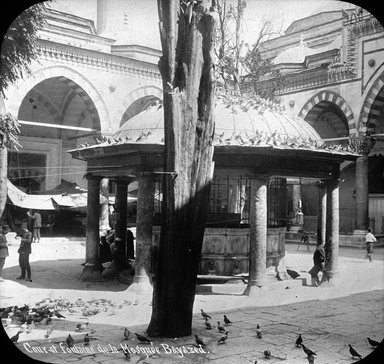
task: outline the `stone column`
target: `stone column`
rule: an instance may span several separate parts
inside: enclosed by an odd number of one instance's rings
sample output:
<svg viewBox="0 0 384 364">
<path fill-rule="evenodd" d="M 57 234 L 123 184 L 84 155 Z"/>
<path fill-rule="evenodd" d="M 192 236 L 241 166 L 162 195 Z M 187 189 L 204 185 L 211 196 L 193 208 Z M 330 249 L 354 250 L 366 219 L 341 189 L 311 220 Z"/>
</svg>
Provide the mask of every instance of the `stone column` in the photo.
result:
<svg viewBox="0 0 384 364">
<path fill-rule="evenodd" d="M 294 214 L 294 221 L 291 227 L 290 228 L 290 232 L 294 233 L 298 233 L 298 231 L 302 229 L 302 226 L 299 224 L 298 219 L 298 211 L 301 210 L 302 206 L 301 193 L 301 185 L 299 184 L 293 184 L 292 187 L 292 207 Z"/>
<path fill-rule="evenodd" d="M 301 185 L 299 184 L 294 184 L 292 187 L 293 208 L 293 209 L 295 213 L 300 209 L 302 208 L 301 203 Z"/>
<path fill-rule="evenodd" d="M 356 160 L 356 175 L 355 190 L 356 212 L 356 229 L 355 233 L 359 233 L 360 230 L 364 234 L 369 223 L 368 210 L 368 201 L 369 197 L 368 182 L 368 155 L 364 154 Z"/>
<path fill-rule="evenodd" d="M 115 209 L 114 211 L 116 216 L 115 227 L 115 237 L 121 238 L 122 245 L 125 246 L 126 242 L 127 218 L 127 207 L 128 185 L 128 181 L 122 181 L 118 180 L 120 181 L 115 181 L 116 185 L 115 205 Z"/>
<path fill-rule="evenodd" d="M 109 195 L 109 179 L 107 178 L 102 178 L 100 184 L 100 190 L 102 195 L 106 198 L 106 202 L 100 205 L 100 234 L 106 234 L 107 230 L 111 229 L 110 228 L 109 223 L 109 205 L 108 201 Z"/>
<path fill-rule="evenodd" d="M 115 244 L 118 252 L 112 251 L 112 262 L 103 272 L 103 277 L 109 279 L 119 276 L 120 272 L 129 267 L 129 263 L 126 252 L 127 211 L 127 189 L 129 182 L 126 180 L 118 180 L 114 181 L 116 185 L 115 206 L 114 212 L 115 216 L 115 222 L 114 226 L 115 234 L 114 246 Z"/>
<path fill-rule="evenodd" d="M 152 233 L 153 221 L 154 199 L 154 181 L 153 174 L 149 172 L 143 172 L 138 174 L 137 178 L 138 182 L 137 208 L 136 231 L 136 248 L 135 271 L 134 283 L 128 289 L 143 294 L 152 292 L 152 288 L 150 278 L 151 250 L 152 246 Z"/>
<path fill-rule="evenodd" d="M 99 259 L 99 243 L 100 239 L 99 234 L 100 199 L 100 177 L 88 175 L 86 177 L 88 181 L 87 202 L 86 236 L 86 260 L 83 272 L 83 280 L 88 281 L 102 281 L 101 270 L 101 265 Z"/>
<path fill-rule="evenodd" d="M 339 178 L 334 178 L 334 179 L 327 181 L 327 228 L 326 241 L 325 245 L 326 263 L 325 267 L 328 278 L 328 282 L 333 282 L 338 276 L 339 239 Z"/>
<path fill-rule="evenodd" d="M 327 190 L 326 185 L 322 180 L 318 185 L 318 200 L 317 223 L 317 246 L 322 245 L 320 244 L 325 244 L 326 240 L 326 226 L 327 204 Z"/>
<path fill-rule="evenodd" d="M 250 296 L 258 293 L 260 288 L 263 286 L 266 275 L 266 255 L 267 233 L 267 185 L 268 177 L 261 176 L 251 180 L 250 217 L 250 241 L 249 264 L 249 279 L 247 287 L 244 294 Z"/>
<path fill-rule="evenodd" d="M 369 201 L 368 176 L 368 156 L 370 152 L 374 145 L 375 141 L 371 138 L 366 136 L 359 139 L 359 148 L 362 156 L 357 159 L 356 164 L 356 175 L 355 190 L 356 212 L 356 228 L 353 233 L 357 235 L 364 234 L 365 236 L 366 230 L 369 225 L 368 207 Z"/>
</svg>

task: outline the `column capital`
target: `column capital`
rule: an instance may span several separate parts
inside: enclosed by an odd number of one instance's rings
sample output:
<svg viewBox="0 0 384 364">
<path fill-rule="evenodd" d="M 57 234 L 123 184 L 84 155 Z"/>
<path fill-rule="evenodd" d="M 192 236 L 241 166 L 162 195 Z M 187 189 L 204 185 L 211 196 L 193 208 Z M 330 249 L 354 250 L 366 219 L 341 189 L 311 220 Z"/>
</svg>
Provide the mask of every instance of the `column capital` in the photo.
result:
<svg viewBox="0 0 384 364">
<path fill-rule="evenodd" d="M 117 185 L 117 186 L 121 185 L 122 186 L 127 186 L 136 179 L 132 178 L 122 178 L 120 179 L 114 179 L 111 181 Z"/>
<path fill-rule="evenodd" d="M 136 176 L 137 178 L 142 177 L 154 178 L 157 176 L 171 176 L 174 178 L 178 177 L 176 172 L 166 171 L 142 171 L 138 170 L 137 172 L 136 170 Z"/>
<path fill-rule="evenodd" d="M 84 176 L 84 178 L 86 178 L 88 180 L 99 180 L 101 181 L 104 177 L 102 176 L 94 175 L 90 173 L 86 173 Z"/>
<path fill-rule="evenodd" d="M 252 175 L 251 180 L 259 181 L 261 183 L 266 183 L 269 179 L 272 176 L 265 174 L 257 174 L 253 176 Z"/>
<path fill-rule="evenodd" d="M 354 137 L 356 138 L 351 138 L 350 143 L 351 145 L 355 147 L 358 153 L 367 156 L 370 152 L 374 146 L 376 142 L 376 140 L 369 135 L 362 135 L 364 136 Z"/>
</svg>

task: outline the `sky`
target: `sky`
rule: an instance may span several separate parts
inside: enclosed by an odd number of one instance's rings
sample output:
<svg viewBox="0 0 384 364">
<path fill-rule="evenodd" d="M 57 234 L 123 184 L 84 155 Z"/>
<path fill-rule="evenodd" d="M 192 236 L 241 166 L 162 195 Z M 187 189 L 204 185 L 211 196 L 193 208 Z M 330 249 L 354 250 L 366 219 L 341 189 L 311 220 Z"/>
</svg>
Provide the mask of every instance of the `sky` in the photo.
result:
<svg viewBox="0 0 384 364">
<path fill-rule="evenodd" d="M 109 35 L 114 38 L 118 38 L 117 44 L 138 44 L 160 49 L 160 44 L 158 28 L 157 0 L 105 0 L 108 7 L 110 23 L 109 24 Z M 243 38 L 245 42 L 251 44 L 255 41 L 256 35 L 261 23 L 263 16 L 274 18 L 278 22 L 282 21 L 284 31 L 295 20 L 309 16 L 314 13 L 321 11 L 328 11 L 336 9 L 355 7 L 351 3 L 333 0 L 247 0 L 247 7 L 245 11 L 244 33 Z M 58 10 L 72 13 L 81 17 L 92 19 L 97 26 L 97 0 L 54 0 L 52 7 Z"/>
</svg>

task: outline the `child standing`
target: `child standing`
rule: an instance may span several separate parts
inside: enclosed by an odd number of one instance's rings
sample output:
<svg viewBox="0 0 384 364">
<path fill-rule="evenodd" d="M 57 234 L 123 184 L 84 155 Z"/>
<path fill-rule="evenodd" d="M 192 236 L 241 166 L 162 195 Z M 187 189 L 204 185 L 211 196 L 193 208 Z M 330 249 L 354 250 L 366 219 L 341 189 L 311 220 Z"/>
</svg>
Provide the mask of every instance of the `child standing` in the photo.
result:
<svg viewBox="0 0 384 364">
<path fill-rule="evenodd" d="M 372 261 L 373 245 L 377 240 L 375 236 L 373 234 L 371 228 L 367 228 L 368 232 L 365 237 L 367 253 L 367 256 L 366 256 L 369 260 L 371 263 Z"/>
</svg>

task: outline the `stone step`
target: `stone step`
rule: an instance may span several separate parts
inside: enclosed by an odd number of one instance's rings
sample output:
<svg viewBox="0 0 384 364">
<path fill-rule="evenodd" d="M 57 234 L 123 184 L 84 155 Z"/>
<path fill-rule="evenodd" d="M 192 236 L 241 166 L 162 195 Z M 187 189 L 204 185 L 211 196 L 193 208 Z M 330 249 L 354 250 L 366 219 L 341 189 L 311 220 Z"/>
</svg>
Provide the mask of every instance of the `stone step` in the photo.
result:
<svg viewBox="0 0 384 364">
<path fill-rule="evenodd" d="M 246 277 L 244 282 L 241 277 L 235 276 L 198 276 L 198 282 L 196 286 L 196 293 L 213 293 L 230 294 L 228 293 L 240 294 L 244 291 L 247 285 L 246 282 L 248 277 Z M 311 284 L 311 279 L 308 273 L 299 272 L 300 276 L 298 278 L 294 279 L 288 276 L 288 278 L 278 281 L 275 276 L 267 275 L 265 283 L 263 287 L 264 291 L 269 291 L 286 289 L 290 289 Z"/>
</svg>

